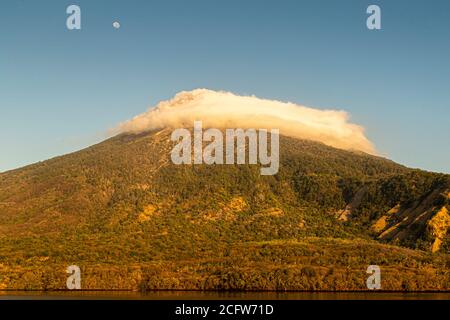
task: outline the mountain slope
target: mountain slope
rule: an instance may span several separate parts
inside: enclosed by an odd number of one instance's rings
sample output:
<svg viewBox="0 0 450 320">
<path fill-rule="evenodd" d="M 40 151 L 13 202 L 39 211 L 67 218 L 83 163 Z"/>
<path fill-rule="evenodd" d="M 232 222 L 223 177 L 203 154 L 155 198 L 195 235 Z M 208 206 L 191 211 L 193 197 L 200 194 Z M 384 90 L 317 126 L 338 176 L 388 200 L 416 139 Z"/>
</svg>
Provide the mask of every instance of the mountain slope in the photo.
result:
<svg viewBox="0 0 450 320">
<path fill-rule="evenodd" d="M 257 165 L 173 165 L 170 160 L 170 129 L 135 135 L 123 134 L 81 151 L 16 170 L 0 174 L 0 288 L 64 288 L 67 265 L 78 264 L 83 270 L 83 288 L 119 288 L 133 289 L 170 288 L 195 289 L 360 290 L 365 289 L 366 269 L 369 264 L 379 264 L 383 272 L 383 288 L 387 290 L 449 290 L 449 238 L 447 234 L 450 176 L 409 169 L 388 160 L 364 154 L 336 149 L 319 143 L 280 136 L 280 172 L 274 176 L 261 176 Z"/>
</svg>

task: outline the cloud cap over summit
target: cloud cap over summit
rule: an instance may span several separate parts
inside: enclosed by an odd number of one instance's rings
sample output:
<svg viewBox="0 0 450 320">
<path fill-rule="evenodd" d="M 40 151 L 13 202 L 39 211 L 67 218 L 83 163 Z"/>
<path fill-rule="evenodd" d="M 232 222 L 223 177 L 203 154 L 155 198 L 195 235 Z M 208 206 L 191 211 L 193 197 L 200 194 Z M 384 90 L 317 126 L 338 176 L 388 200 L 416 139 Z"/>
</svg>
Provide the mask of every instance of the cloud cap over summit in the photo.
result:
<svg viewBox="0 0 450 320">
<path fill-rule="evenodd" d="M 177 94 L 174 98 L 159 103 L 145 112 L 129 120 L 119 124 L 113 133 L 138 133 L 155 129 L 170 128 L 192 127 L 195 120 L 203 121 L 203 127 L 228 128 L 280 129 L 280 134 L 297 138 L 318 141 L 337 148 L 358 150 L 372 154 L 376 154 L 374 146 L 365 135 L 363 127 L 349 122 L 349 115 L 346 111 L 334 110 L 320 110 L 292 103 L 258 98 L 254 96 L 241 96 L 228 92 L 203 89 L 198 89 L 191 91 L 184 91 Z"/>
</svg>

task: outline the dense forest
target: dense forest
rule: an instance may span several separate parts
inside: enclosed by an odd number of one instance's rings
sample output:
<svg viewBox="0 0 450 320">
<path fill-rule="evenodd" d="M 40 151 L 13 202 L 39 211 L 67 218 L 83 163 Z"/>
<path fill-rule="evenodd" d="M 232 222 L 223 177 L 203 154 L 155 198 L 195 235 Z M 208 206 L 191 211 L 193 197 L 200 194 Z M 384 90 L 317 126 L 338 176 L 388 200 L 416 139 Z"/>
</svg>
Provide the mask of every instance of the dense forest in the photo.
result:
<svg viewBox="0 0 450 320">
<path fill-rule="evenodd" d="M 386 290 L 450 290 L 450 242 L 447 230 L 450 225 L 450 176 L 407 168 L 389 160 L 357 152 L 339 150 L 322 144 L 281 136 L 280 141 L 280 170 L 275 176 L 260 176 L 259 165 L 175 165 L 170 162 L 170 130 L 134 135 L 120 135 L 85 150 L 0 174 L 0 289 L 64 289 L 66 285 L 66 266 L 77 265 L 82 269 L 82 289 L 121 289 L 138 290 L 173 289 L 224 290 L 366 290 L 367 266 L 379 265 L 382 271 L 382 288 Z"/>
</svg>

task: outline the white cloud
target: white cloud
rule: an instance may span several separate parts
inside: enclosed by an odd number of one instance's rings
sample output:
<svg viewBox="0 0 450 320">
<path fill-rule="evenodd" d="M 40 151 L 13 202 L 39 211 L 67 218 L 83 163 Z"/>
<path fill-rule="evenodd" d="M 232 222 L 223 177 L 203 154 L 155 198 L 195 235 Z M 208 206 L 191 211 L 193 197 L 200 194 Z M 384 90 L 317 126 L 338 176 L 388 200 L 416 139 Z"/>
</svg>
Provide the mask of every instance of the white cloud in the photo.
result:
<svg viewBox="0 0 450 320">
<path fill-rule="evenodd" d="M 358 150 L 372 154 L 376 153 L 374 146 L 365 136 L 363 127 L 349 122 L 348 112 L 335 110 L 320 110 L 291 103 L 262 99 L 252 96 L 239 96 L 229 92 L 215 91 L 204 89 L 197 89 L 189 92 L 184 91 L 179 93 L 172 99 L 160 102 L 154 107 L 128 121 L 122 123 L 115 129 L 113 133 L 121 133 L 125 132 L 136 133 L 167 127 L 171 128 L 192 127 L 195 120 L 201 120 L 204 127 L 223 128 L 244 128 L 267 129 L 275 128 L 280 130 L 280 134 L 303 139 L 318 141 L 337 148 Z"/>
</svg>

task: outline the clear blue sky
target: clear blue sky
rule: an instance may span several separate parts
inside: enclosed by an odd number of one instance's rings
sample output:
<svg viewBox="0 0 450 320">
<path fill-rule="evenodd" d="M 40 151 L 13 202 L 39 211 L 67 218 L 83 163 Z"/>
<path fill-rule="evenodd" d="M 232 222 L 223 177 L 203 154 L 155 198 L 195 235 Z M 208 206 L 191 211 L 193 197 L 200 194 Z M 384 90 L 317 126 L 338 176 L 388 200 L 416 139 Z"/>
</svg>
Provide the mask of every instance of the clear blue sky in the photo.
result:
<svg viewBox="0 0 450 320">
<path fill-rule="evenodd" d="M 143 1 L 64 0 L 45 1 L 1 0 L 0 9 L 0 172 L 79 149 L 101 140 L 105 131 L 118 123 L 144 111 L 158 101 L 172 97 L 177 92 L 201 87 L 231 91 L 238 94 L 252 94 L 264 98 L 286 100 L 314 107 L 344 109 L 351 113 L 352 121 L 365 126 L 368 136 L 382 153 L 401 164 L 450 173 L 450 0 L 418 1 L 370 1 L 360 0 L 298 1 L 217 0 Z M 66 30 L 66 6 L 77 3 L 82 9 L 82 31 Z M 369 31 L 366 27 L 366 9 L 369 4 L 378 4 L 382 10 L 382 31 Z M 111 26 L 114 20 L 120 21 L 121 27 L 118 31 Z"/>
</svg>

